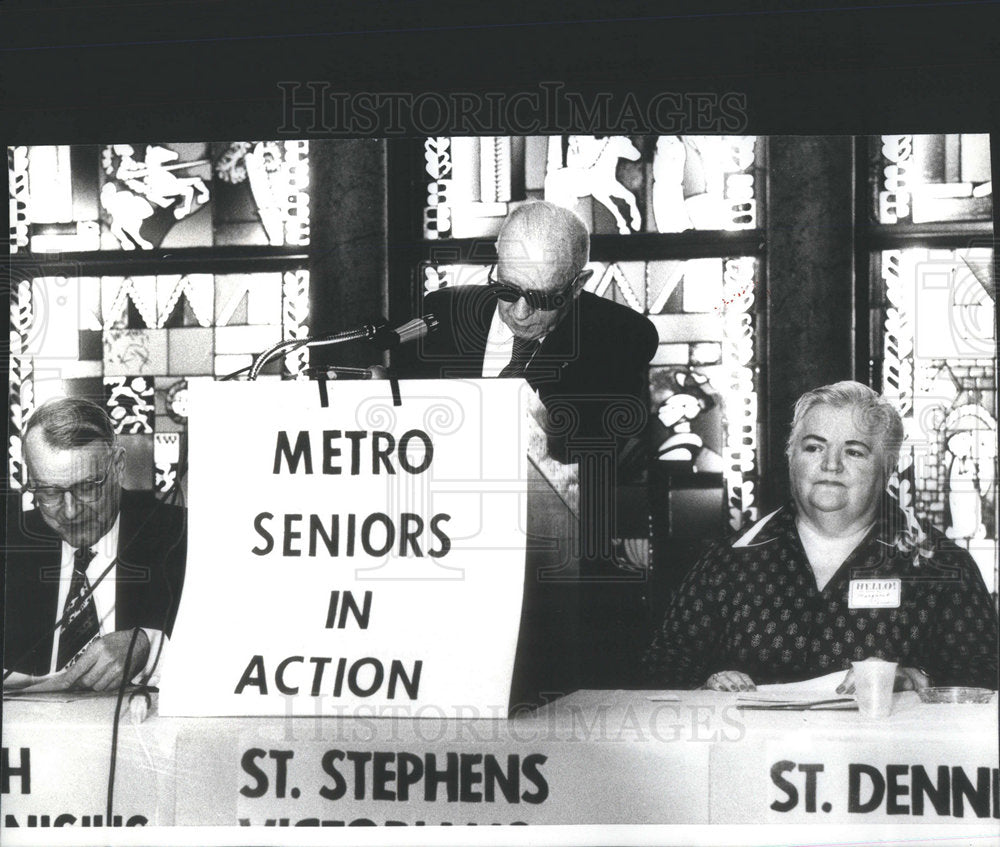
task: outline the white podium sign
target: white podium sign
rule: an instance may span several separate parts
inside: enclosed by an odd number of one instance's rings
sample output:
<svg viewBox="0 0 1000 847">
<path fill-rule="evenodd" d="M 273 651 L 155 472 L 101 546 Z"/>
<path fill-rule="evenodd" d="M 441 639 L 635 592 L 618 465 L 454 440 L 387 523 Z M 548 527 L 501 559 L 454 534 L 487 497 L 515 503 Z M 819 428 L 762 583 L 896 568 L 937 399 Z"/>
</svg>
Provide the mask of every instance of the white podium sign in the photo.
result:
<svg viewBox="0 0 1000 847">
<path fill-rule="evenodd" d="M 524 383 L 508 380 L 402 382 L 400 406 L 394 406 L 389 381 L 330 382 L 326 408 L 315 382 L 212 383 L 192 386 L 189 463 L 189 544 L 183 596 L 161 676 L 160 714 L 202 716 L 350 714 L 356 709 L 399 707 L 399 715 L 436 715 L 464 706 L 485 715 L 506 716 L 523 591 L 526 512 L 526 453 L 524 441 Z"/>
</svg>

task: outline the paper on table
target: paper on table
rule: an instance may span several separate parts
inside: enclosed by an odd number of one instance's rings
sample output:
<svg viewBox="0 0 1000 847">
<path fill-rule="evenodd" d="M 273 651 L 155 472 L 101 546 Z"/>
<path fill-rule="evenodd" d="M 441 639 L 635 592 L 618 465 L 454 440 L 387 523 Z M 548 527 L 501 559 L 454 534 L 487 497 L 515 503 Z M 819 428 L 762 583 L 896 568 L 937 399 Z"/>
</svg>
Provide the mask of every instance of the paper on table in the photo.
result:
<svg viewBox="0 0 1000 847">
<path fill-rule="evenodd" d="M 87 699 L 95 699 L 99 697 L 111 697 L 116 696 L 117 692 L 100 692 L 78 689 L 54 691 L 22 690 L 4 690 L 3 697 L 5 702 L 17 701 L 55 703 L 64 703 Z"/>
<path fill-rule="evenodd" d="M 763 700 L 770 702 L 789 702 L 794 700 L 819 698 L 825 696 L 836 696 L 836 689 L 845 678 L 847 671 L 840 670 L 823 676 L 792 683 L 762 685 L 758 686 L 756 691 L 741 695 L 740 699 L 748 699 Z"/>
<path fill-rule="evenodd" d="M 65 679 L 68 668 L 56 673 L 39 676 L 34 676 L 12 671 L 8 677 L 6 670 L 4 671 L 3 690 L 5 694 L 13 692 L 22 693 L 39 693 L 65 690 L 67 686 Z"/>
</svg>

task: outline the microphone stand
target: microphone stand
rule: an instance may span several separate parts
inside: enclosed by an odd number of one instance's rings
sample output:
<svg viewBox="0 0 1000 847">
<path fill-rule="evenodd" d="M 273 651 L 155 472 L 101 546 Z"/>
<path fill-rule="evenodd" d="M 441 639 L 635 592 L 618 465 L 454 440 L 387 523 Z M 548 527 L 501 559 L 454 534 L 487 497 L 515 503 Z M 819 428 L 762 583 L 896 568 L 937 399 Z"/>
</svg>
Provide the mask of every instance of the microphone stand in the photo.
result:
<svg viewBox="0 0 1000 847">
<path fill-rule="evenodd" d="M 389 379 L 389 370 L 382 365 L 373 365 L 366 368 L 330 365 L 320 367 L 312 367 L 305 369 L 305 374 L 311 378 L 320 378 L 332 380 L 341 379 Z"/>
<path fill-rule="evenodd" d="M 264 365 L 278 354 L 290 352 L 303 347 L 325 346 L 359 340 L 364 340 L 383 344 L 386 348 L 418 340 L 438 329 L 438 319 L 432 314 L 426 314 L 394 329 L 389 329 L 384 322 L 377 325 L 367 324 L 360 328 L 314 338 L 290 339 L 279 342 L 256 357 L 249 369 L 248 380 L 252 381 L 256 379 Z M 376 365 L 366 369 L 330 366 L 323 368 L 309 368 L 309 375 L 322 374 L 329 378 L 343 377 L 347 378 L 380 379 L 387 378 L 387 371 L 381 366 Z M 242 371 L 238 371 L 226 378 L 232 377 Z"/>
<path fill-rule="evenodd" d="M 368 324 L 361 328 L 311 339 L 293 339 L 281 341 L 257 356 L 250 368 L 248 375 L 248 380 L 252 381 L 256 379 L 264 365 L 276 356 L 282 353 L 287 353 L 302 347 L 326 346 L 360 340 L 372 340 L 378 331 L 378 327 Z M 368 369 L 357 369 L 362 372 Z"/>
</svg>

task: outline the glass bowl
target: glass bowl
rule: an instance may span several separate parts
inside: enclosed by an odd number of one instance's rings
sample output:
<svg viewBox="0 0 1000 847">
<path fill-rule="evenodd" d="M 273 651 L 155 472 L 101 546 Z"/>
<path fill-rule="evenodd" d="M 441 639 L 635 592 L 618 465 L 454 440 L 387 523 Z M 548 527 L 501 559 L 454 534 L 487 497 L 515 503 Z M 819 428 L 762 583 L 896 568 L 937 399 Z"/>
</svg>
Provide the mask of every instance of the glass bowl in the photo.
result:
<svg viewBox="0 0 1000 847">
<path fill-rule="evenodd" d="M 921 702 L 934 704 L 947 703 L 987 703 L 991 701 L 995 693 L 992 689 L 972 687 L 928 687 L 917 691 Z"/>
</svg>

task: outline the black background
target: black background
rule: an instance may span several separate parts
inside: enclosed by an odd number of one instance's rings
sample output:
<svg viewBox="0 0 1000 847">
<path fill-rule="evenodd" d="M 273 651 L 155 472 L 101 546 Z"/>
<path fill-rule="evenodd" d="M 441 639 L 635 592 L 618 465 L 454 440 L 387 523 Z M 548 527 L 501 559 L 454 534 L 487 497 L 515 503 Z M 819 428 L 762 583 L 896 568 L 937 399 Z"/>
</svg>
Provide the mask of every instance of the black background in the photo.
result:
<svg viewBox="0 0 1000 847">
<path fill-rule="evenodd" d="M 747 98 L 750 134 L 795 134 L 995 131 L 999 113 L 1000 4 L 995 0 L 960 2 L 774 2 L 719 0 L 674 3 L 430 2 L 426 0 L 366 0 L 362 2 L 187 0 L 172 2 L 88 0 L 0 0 L 4 144 L 97 143 L 123 139 L 168 141 L 275 137 L 282 120 L 280 82 L 329 82 L 333 90 L 390 92 L 534 90 L 540 80 L 564 82 L 568 89 L 585 93 L 634 91 L 641 101 L 658 92 L 742 92 Z"/>
</svg>

